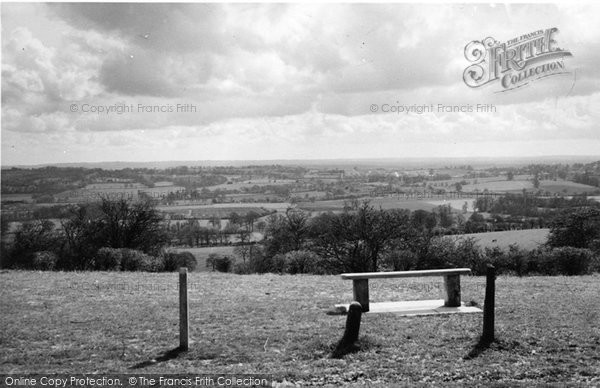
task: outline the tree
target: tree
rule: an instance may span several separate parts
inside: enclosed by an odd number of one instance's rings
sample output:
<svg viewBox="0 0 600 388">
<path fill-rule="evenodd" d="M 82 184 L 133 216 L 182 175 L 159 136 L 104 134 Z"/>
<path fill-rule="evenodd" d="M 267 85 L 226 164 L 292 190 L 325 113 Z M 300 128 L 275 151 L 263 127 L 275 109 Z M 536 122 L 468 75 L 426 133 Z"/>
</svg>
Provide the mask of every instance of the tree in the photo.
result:
<svg viewBox="0 0 600 388">
<path fill-rule="evenodd" d="M 243 221 L 243 217 L 241 216 L 236 212 L 231 212 L 228 217 L 229 219 L 229 224 L 237 225 L 241 225 Z"/>
<path fill-rule="evenodd" d="M 255 221 L 262 216 L 258 213 L 254 211 L 250 211 L 243 217 L 247 227 L 249 231 L 254 231 L 254 227 Z"/>
<path fill-rule="evenodd" d="M 538 189 L 540 186 L 539 174 L 537 172 L 534 176 L 532 181 L 534 188 Z"/>
<path fill-rule="evenodd" d="M 561 247 L 568 246 L 578 248 L 589 248 L 600 241 L 600 208 L 596 207 L 584 207 L 576 210 L 570 209 L 566 210 L 554 219 L 550 226 L 550 234 L 547 244 L 552 247 Z"/>
<path fill-rule="evenodd" d="M 7 267 L 26 268 L 32 268 L 34 264 L 34 260 L 36 252 L 49 251 L 58 251 L 61 245 L 60 238 L 60 234 L 55 228 L 53 222 L 46 220 L 38 220 L 24 223 L 20 229 L 16 232 L 13 244 L 6 265 Z"/>
<path fill-rule="evenodd" d="M 376 210 L 365 201 L 355 209 L 347 209 L 341 214 L 326 213 L 314 219 L 312 225 L 313 249 L 328 262 L 333 271 L 352 271 L 356 272 L 375 271 L 379 270 L 379 261 L 384 251 L 390 247 L 393 240 L 403 237 L 409 224 L 408 212 L 400 210 Z"/>
<path fill-rule="evenodd" d="M 512 181 L 514 178 L 514 172 L 511 170 L 509 170 L 506 175 L 507 175 L 507 179 L 508 181 Z"/>
<path fill-rule="evenodd" d="M 114 248 L 126 248 L 140 250 L 146 253 L 153 254 L 166 244 L 167 240 L 165 230 L 161 225 L 162 219 L 150 201 L 145 201 L 133 202 L 125 198 L 111 199 L 105 197 L 101 199 L 99 221 L 101 225 L 101 234 L 104 238 L 106 246 Z"/>
<path fill-rule="evenodd" d="M 151 255 L 157 255 L 168 241 L 168 236 L 166 228 L 162 226 L 162 219 L 150 201 L 146 200 L 136 202 L 123 198 L 113 198 L 103 197 L 99 203 L 82 205 L 72 208 L 70 216 L 62 222 L 64 234 L 64 247 L 62 255 L 65 262 L 63 266 L 67 269 L 88 269 L 92 263 L 94 255 L 101 247 L 116 248 L 126 248 L 134 250 L 138 250 Z"/>
</svg>

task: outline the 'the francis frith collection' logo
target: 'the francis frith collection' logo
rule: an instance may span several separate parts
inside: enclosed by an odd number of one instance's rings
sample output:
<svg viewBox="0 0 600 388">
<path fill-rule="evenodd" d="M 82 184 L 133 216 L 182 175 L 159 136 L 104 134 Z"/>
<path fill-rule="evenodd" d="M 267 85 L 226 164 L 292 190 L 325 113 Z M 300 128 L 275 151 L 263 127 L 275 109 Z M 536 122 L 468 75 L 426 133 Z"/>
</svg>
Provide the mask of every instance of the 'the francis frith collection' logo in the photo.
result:
<svg viewBox="0 0 600 388">
<path fill-rule="evenodd" d="M 558 28 L 550 28 L 545 30 L 540 30 L 514 38 L 502 44 L 491 37 L 486 38 L 481 41 L 472 41 L 465 46 L 464 56 L 472 64 L 465 69 L 463 75 L 464 82 L 470 87 L 477 88 L 495 81 L 499 82 L 501 86 L 501 92 L 521 87 L 534 80 L 550 76 L 567 73 L 563 57 L 571 56 L 570 52 L 558 47 L 554 36 L 558 33 Z"/>
</svg>

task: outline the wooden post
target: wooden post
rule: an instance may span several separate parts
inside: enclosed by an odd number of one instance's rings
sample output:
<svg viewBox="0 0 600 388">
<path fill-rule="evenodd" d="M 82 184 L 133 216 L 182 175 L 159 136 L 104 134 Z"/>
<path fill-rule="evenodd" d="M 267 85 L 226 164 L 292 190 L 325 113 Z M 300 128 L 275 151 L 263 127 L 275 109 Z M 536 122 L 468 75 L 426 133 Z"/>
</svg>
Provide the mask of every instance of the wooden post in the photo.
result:
<svg viewBox="0 0 600 388">
<path fill-rule="evenodd" d="M 491 265 L 487 265 L 486 284 L 486 289 L 484 305 L 483 328 L 482 341 L 489 343 L 493 342 L 495 338 L 494 330 L 495 300 L 495 281 L 496 277 L 495 272 L 495 267 Z"/>
<path fill-rule="evenodd" d="M 445 307 L 461 307 L 461 296 L 460 279 L 460 275 L 456 274 L 457 275 L 450 275 L 444 276 L 444 282 L 446 291 Z"/>
<path fill-rule="evenodd" d="M 362 307 L 362 312 L 369 312 L 369 292 L 368 279 L 353 279 L 353 300 L 359 302 Z"/>
<path fill-rule="evenodd" d="M 332 353 L 332 357 L 339 358 L 350 352 L 355 347 L 354 343 L 358 340 L 360 328 L 360 324 L 362 312 L 362 305 L 355 301 L 350 304 L 346 321 L 345 331 L 342 338 Z"/>
<path fill-rule="evenodd" d="M 187 277 L 187 268 L 181 267 L 179 274 L 179 307 L 180 329 L 180 344 L 179 348 L 182 350 L 188 350 L 189 345 L 188 330 L 189 319 L 188 318 L 188 300 Z"/>
</svg>

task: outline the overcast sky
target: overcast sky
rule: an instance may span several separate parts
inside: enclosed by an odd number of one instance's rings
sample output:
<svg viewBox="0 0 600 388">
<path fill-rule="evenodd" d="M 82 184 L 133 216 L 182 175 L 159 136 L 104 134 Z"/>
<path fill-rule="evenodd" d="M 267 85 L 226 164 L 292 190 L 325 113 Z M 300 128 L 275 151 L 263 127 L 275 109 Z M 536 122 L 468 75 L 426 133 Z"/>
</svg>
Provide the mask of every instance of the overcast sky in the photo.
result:
<svg viewBox="0 0 600 388">
<path fill-rule="evenodd" d="M 181 160 L 236 160 L 468 156 L 600 155 L 600 7 L 592 4 L 524 5 L 296 4 L 156 4 L 2 3 L 2 115 L 1 136 L 3 165 L 72 162 Z M 491 36 L 502 43 L 529 32 L 558 27 L 557 45 L 573 54 L 564 60 L 568 74 L 545 78 L 509 92 L 497 93 L 499 84 L 473 89 L 463 83 L 463 70 L 470 64 L 463 54 L 466 43 Z M 458 105 L 495 104 L 496 112 L 398 114 L 382 112 L 382 105 Z M 133 112 L 92 113 L 93 108 L 110 106 L 133 107 Z M 138 112 L 139 106 L 168 110 L 156 113 Z M 189 112 L 176 112 L 177 104 L 190 104 Z"/>
</svg>

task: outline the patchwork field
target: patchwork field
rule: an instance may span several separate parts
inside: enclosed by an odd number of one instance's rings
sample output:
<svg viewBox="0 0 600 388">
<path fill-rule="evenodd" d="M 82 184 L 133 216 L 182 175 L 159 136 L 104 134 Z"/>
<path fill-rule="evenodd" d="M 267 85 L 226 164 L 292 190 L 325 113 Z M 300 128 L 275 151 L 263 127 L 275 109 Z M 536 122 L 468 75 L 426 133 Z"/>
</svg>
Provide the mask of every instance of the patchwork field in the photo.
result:
<svg viewBox="0 0 600 388">
<path fill-rule="evenodd" d="M 243 215 L 251 211 L 259 213 L 264 213 L 268 211 L 284 211 L 291 205 L 288 203 L 268 203 L 231 203 L 208 205 L 191 205 L 169 206 L 158 206 L 157 210 L 166 213 L 188 215 L 200 218 L 207 218 L 215 216 L 221 218 L 225 218 L 233 212 Z"/>
<path fill-rule="evenodd" d="M 345 316 L 327 314 L 335 304 L 352 300 L 351 283 L 336 276 L 238 275 L 215 273 L 190 273 L 190 351 L 175 358 L 161 357 L 178 345 L 177 304 L 177 274 L 125 273 L 54 273 L 2 271 L 0 275 L 0 326 L 0 373 L 54 372 L 213 373 L 270 373 L 278 381 L 306 385 L 388 386 L 392 383 L 473 386 L 557 383 L 598 385 L 600 381 L 600 277 L 498 277 L 496 284 L 496 343 L 483 351 L 475 347 L 482 327 L 482 318 L 480 314 L 425 317 L 398 317 L 391 314 L 367 315 L 362 318 L 359 351 L 334 360 L 328 356 L 344 330 Z M 372 281 L 371 295 L 374 301 L 426 299 L 438 297 L 443 288 L 441 278 Z M 463 300 L 482 304 L 484 299 L 484 277 L 463 277 Z"/>
<path fill-rule="evenodd" d="M 462 190 L 466 192 L 471 192 L 476 190 L 481 191 L 487 190 L 493 192 L 500 192 L 519 193 L 524 189 L 528 191 L 534 191 L 535 189 L 532 181 L 532 177 L 526 177 L 520 176 L 511 181 L 500 178 L 485 178 L 478 180 L 477 184 L 471 183 L 463 186 Z M 596 193 L 599 189 L 596 187 L 577 183 L 565 180 L 541 180 L 539 189 L 543 191 L 548 191 L 553 194 L 568 195 L 587 193 Z"/>
</svg>

